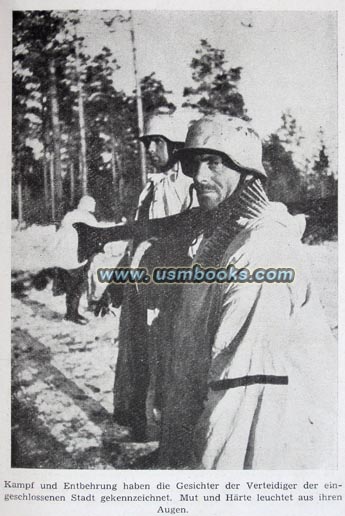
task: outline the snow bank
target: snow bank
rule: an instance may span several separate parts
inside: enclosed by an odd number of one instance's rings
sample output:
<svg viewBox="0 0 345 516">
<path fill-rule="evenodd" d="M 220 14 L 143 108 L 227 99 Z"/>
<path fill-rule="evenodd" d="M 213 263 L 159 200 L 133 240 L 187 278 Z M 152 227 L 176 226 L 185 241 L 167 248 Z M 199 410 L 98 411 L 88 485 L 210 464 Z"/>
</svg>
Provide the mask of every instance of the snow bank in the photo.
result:
<svg viewBox="0 0 345 516">
<path fill-rule="evenodd" d="M 12 270 L 17 271 L 24 271 L 37 272 L 46 267 L 46 252 L 45 250 L 54 236 L 56 230 L 54 225 L 43 226 L 33 225 L 23 229 L 18 228 L 14 223 L 12 227 L 11 243 L 12 251 Z"/>
<path fill-rule="evenodd" d="M 305 245 L 311 264 L 311 269 L 314 287 L 318 291 L 321 302 L 325 312 L 328 323 L 336 337 L 337 334 L 338 320 L 338 241 L 326 241 L 319 245 Z"/>
</svg>

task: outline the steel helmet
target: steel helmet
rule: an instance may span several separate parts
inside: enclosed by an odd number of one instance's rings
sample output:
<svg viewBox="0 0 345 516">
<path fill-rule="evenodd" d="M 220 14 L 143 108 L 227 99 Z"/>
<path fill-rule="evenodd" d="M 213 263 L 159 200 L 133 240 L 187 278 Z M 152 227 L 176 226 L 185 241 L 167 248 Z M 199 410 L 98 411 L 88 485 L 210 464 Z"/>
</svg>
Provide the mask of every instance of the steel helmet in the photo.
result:
<svg viewBox="0 0 345 516">
<path fill-rule="evenodd" d="M 94 198 L 90 196 L 86 195 L 80 199 L 78 206 L 78 209 L 92 213 L 96 212 L 95 211 L 96 206 L 96 202 Z"/>
<path fill-rule="evenodd" d="M 215 152 L 225 156 L 230 160 L 232 167 L 240 172 L 244 171 L 252 173 L 266 179 L 267 175 L 262 163 L 262 144 L 259 136 L 255 131 L 248 123 L 241 119 L 221 114 L 210 116 L 209 114 L 191 125 L 188 131 L 184 148 L 176 151 L 176 159 L 182 160 L 182 169 L 185 174 L 189 175 L 183 163 L 188 154 L 194 151 L 211 152 Z"/>
<path fill-rule="evenodd" d="M 150 116 L 146 121 L 144 134 L 140 139 L 144 141 L 146 138 L 150 138 L 156 136 L 164 137 L 167 140 L 171 142 L 179 142 L 183 144 L 184 143 L 188 128 L 191 123 L 199 118 L 197 113 L 181 109 L 172 113 L 166 112 L 159 112 L 156 114 Z"/>
</svg>

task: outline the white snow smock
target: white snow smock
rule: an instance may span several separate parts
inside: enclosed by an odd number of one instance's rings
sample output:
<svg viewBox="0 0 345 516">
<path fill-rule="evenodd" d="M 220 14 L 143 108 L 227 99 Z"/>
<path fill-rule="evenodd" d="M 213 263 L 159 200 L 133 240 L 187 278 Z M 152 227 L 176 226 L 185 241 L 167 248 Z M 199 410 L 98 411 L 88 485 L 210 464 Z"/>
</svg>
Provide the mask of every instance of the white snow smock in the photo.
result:
<svg viewBox="0 0 345 516">
<path fill-rule="evenodd" d="M 49 244 L 46 250 L 46 267 L 59 267 L 68 270 L 79 268 L 87 263 L 87 260 L 80 262 L 78 260 L 78 236 L 77 232 L 73 227 L 73 223 L 82 222 L 91 226 L 98 226 L 96 218 L 89 212 L 85 210 L 76 209 L 67 213 L 63 219 L 60 227 Z"/>
<path fill-rule="evenodd" d="M 140 195 L 138 204 L 139 208 L 143 204 L 150 193 L 150 189 L 153 188 L 152 198 L 148 214 L 150 219 L 161 218 L 179 213 L 187 208 L 190 202 L 189 191 L 192 182 L 191 178 L 184 175 L 178 164 L 166 173 L 153 174 L 146 186 Z"/>
<path fill-rule="evenodd" d="M 178 311 L 172 324 L 171 353 L 166 389 L 167 393 L 162 417 L 161 466 L 171 468 L 189 467 L 207 469 L 311 469 L 336 467 L 337 399 L 337 347 L 327 324 L 310 276 L 310 270 L 301 241 L 301 218 L 292 217 L 282 204 L 269 203 L 250 218 L 241 217 L 237 222 L 241 227 L 222 255 L 220 266 L 225 268 L 231 264 L 238 269 L 247 268 L 252 272 L 257 268 L 294 268 L 296 277 L 292 283 L 257 283 L 189 284 L 183 286 Z M 205 236 L 193 261 L 200 264 L 198 257 L 208 240 Z"/>
</svg>

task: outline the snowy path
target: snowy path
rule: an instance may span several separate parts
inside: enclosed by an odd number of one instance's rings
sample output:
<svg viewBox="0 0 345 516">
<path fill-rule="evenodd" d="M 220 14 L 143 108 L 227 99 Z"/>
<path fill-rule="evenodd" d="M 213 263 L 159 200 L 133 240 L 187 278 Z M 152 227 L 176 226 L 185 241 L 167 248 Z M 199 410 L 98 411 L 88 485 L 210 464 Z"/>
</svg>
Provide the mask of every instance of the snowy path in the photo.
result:
<svg viewBox="0 0 345 516">
<path fill-rule="evenodd" d="M 13 420 L 14 432 L 13 463 L 22 467 L 101 469 L 128 468 L 136 460 L 157 448 L 155 443 L 136 443 L 122 442 L 129 438 L 126 429 L 113 424 L 111 419 L 114 373 L 117 351 L 116 337 L 118 316 L 110 315 L 103 319 L 96 319 L 89 313 L 90 323 L 83 327 L 63 320 L 64 303 L 62 298 L 53 298 L 49 291 L 39 292 L 29 291 L 29 296 L 12 300 L 12 334 Z"/>
</svg>

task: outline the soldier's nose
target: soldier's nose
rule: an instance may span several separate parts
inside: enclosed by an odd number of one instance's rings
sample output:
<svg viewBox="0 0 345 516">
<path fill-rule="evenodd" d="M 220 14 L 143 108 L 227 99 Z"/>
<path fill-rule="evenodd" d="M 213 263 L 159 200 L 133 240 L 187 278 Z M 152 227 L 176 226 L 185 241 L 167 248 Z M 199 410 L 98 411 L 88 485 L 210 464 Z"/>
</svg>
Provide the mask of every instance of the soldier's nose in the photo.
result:
<svg viewBox="0 0 345 516">
<path fill-rule="evenodd" d="M 197 182 L 204 183 L 202 182 L 208 181 L 211 176 L 211 172 L 206 162 L 200 162 L 197 169 L 195 176 L 194 176 Z"/>
<path fill-rule="evenodd" d="M 147 149 L 149 153 L 155 153 L 156 149 L 156 145 L 154 141 L 151 141 L 149 144 Z"/>
</svg>

